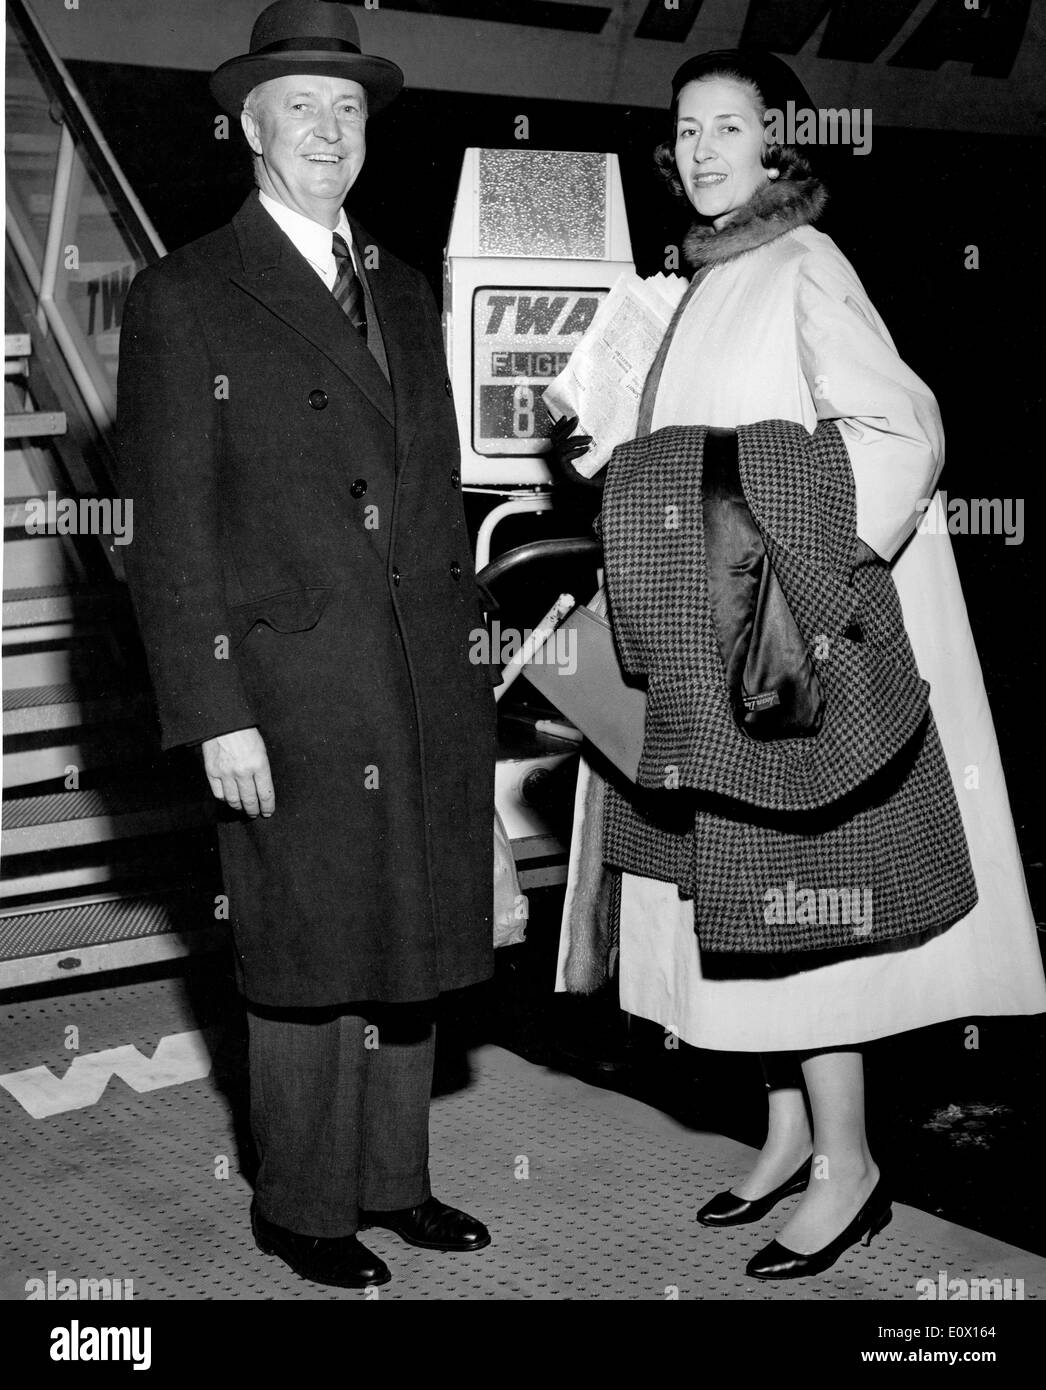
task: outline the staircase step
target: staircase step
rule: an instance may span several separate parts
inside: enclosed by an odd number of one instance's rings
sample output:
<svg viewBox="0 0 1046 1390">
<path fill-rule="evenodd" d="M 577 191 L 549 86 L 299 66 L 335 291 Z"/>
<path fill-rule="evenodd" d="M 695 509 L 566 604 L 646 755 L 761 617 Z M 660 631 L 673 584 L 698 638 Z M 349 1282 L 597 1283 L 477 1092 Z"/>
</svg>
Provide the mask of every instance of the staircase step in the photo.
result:
<svg viewBox="0 0 1046 1390">
<path fill-rule="evenodd" d="M 154 749 L 151 735 L 131 725 L 123 727 L 100 727 L 69 731 L 61 741 L 28 748 L 11 748 L 8 741 L 3 754 L 3 784 L 7 791 L 65 778 L 72 767 L 79 774 L 107 769 L 110 774 L 128 775 L 136 765 L 145 762 Z"/>
<path fill-rule="evenodd" d="M 164 834 L 214 823 L 214 800 L 203 790 L 195 794 L 158 780 L 96 789 L 84 789 L 9 799 L 3 804 L 3 840 L 5 861 L 11 856 L 97 843 L 150 834 Z"/>
<path fill-rule="evenodd" d="M 2 660 L 3 685 L 6 689 L 39 688 L 58 685 L 71 685 L 81 692 L 95 690 L 103 672 L 110 687 L 118 682 L 130 689 L 140 689 L 144 678 L 130 673 L 114 642 L 113 634 L 114 620 L 109 618 L 104 628 L 96 624 L 76 621 L 5 630 Z"/>
<path fill-rule="evenodd" d="M 39 687 L 74 681 L 85 668 L 81 643 L 74 643 L 75 633 L 69 623 L 34 629 L 17 629 L 5 633 L 5 639 L 15 636 L 24 640 L 19 644 L 5 640 L 2 659 L 3 682 L 5 686 L 22 688 Z M 47 633 L 37 642 L 26 644 L 23 636 L 30 633 L 35 639 L 39 633 Z"/>
<path fill-rule="evenodd" d="M 76 727 L 123 717 L 131 718 L 141 714 L 149 708 L 148 696 L 140 692 L 129 692 L 118 694 L 87 693 L 73 684 L 52 684 L 43 686 L 8 689 L 3 692 L 3 730 L 5 736 Z"/>
<path fill-rule="evenodd" d="M 118 889 L 129 884 L 138 892 L 146 884 L 153 887 L 162 882 L 174 884 L 184 882 L 187 868 L 186 843 L 182 837 L 171 837 L 166 843 L 169 853 L 162 855 L 155 851 L 147 860 L 133 854 L 126 858 L 114 858 L 115 848 L 104 862 L 75 864 L 6 876 L 0 880 L 0 917 L 39 908 L 41 898 L 58 892 L 83 894 L 86 890 Z M 205 855 L 193 847 L 191 861 L 203 863 Z M 30 898 L 34 900 L 31 905 L 13 900 Z"/>
<path fill-rule="evenodd" d="M 45 497 L 50 489 L 60 494 L 69 491 L 69 485 L 53 452 L 53 445 L 40 445 L 30 441 L 20 446 L 6 446 L 4 456 L 4 496 L 11 499 L 34 497 Z"/>
<path fill-rule="evenodd" d="M 55 516 L 49 519 L 46 513 L 48 499 L 45 493 L 9 498 L 4 505 L 4 529 L 25 529 L 27 520 L 27 510 L 30 500 L 38 505 L 43 502 L 46 514 L 42 519 L 45 526 L 50 524 L 53 529 L 26 531 L 27 536 L 64 536 L 77 534 L 61 528 L 67 525 L 64 516 L 57 513 L 57 489 L 49 489 L 56 492 Z M 84 492 L 76 495 L 77 516 L 93 517 L 99 514 L 100 504 L 109 500 L 98 495 Z M 87 503 L 87 510 L 81 513 L 80 508 Z M 105 515 L 105 509 L 101 509 L 101 514 Z"/>
<path fill-rule="evenodd" d="M 106 895 L 100 899 L 0 918 L 0 960 L 7 961 L 139 937 L 218 926 L 213 916 L 213 903 L 205 891 L 187 892 L 183 890 L 163 893 L 152 893 L 123 898 Z"/>
<path fill-rule="evenodd" d="M 34 412 L 5 415 L 5 439 L 19 439 L 63 435 L 67 432 L 67 418 L 64 411 L 32 411 Z"/>
<path fill-rule="evenodd" d="M 75 617 L 95 617 L 130 609 L 126 590 L 121 586 L 79 586 L 49 585 L 40 587 L 5 590 L 3 597 L 3 623 L 5 627 L 26 627 L 44 623 L 67 621 Z"/>
<path fill-rule="evenodd" d="M 85 562 L 83 543 L 77 537 L 44 533 L 35 535 L 19 529 L 6 532 L 4 543 L 4 582 L 7 592 L 31 589 L 72 589 L 92 584 L 93 577 Z M 98 543 L 90 539 L 87 543 L 90 547 Z"/>
<path fill-rule="evenodd" d="M 34 167 L 31 162 L 22 162 L 10 159 L 12 155 L 27 154 L 44 157 L 48 160 L 54 160 L 58 141 L 58 131 L 53 126 L 51 131 L 38 132 L 26 131 L 7 132 L 5 141 L 7 158 L 17 168 L 21 170 Z"/>
<path fill-rule="evenodd" d="M 161 836 L 150 835 L 5 858 L 0 883 L 0 916 L 50 907 L 59 896 L 80 900 L 105 893 L 123 895 L 162 890 L 190 883 L 219 881 L 218 851 L 213 822 Z"/>
</svg>

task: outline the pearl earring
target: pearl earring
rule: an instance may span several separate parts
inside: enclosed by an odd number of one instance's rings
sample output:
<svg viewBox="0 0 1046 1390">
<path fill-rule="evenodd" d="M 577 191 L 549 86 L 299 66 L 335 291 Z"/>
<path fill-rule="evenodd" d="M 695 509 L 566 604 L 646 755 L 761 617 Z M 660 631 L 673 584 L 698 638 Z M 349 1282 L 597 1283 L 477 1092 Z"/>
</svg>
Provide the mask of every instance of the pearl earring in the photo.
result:
<svg viewBox="0 0 1046 1390">
<path fill-rule="evenodd" d="M 779 176 L 779 170 L 775 168 L 767 169 L 767 177 L 771 180 L 776 180 Z"/>
</svg>

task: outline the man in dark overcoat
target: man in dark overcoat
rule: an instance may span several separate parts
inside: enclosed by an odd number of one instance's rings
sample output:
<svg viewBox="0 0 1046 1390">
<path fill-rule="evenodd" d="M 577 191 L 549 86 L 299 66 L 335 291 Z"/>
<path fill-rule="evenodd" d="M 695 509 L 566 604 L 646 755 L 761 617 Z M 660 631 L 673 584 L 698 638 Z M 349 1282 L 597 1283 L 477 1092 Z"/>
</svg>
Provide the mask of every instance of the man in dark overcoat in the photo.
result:
<svg viewBox="0 0 1046 1390">
<path fill-rule="evenodd" d="M 307 1278 L 350 1288 L 386 1282 L 388 1268 L 355 1238 L 358 1228 L 378 1224 L 427 1249 L 474 1250 L 490 1242 L 482 1224 L 431 1196 L 426 1162 L 436 997 L 491 976 L 494 711 L 489 671 L 469 663 L 469 633 L 483 620 L 462 507 L 456 425 L 437 310 L 424 278 L 379 246 L 341 206 L 364 161 L 366 120 L 398 94 L 403 76 L 393 63 L 361 53 L 356 23 L 344 4 L 278 0 L 255 23 L 250 52 L 221 65 L 210 81 L 219 104 L 239 118 L 254 157 L 257 188 L 230 223 L 141 272 L 131 290 L 122 327 L 118 424 L 122 487 L 135 504 L 128 575 L 156 692 L 164 746 L 199 745 L 213 794 L 224 803 L 219 831 L 223 876 L 250 1033 L 251 1116 L 260 1161 L 252 1217 L 256 1242 Z"/>
</svg>

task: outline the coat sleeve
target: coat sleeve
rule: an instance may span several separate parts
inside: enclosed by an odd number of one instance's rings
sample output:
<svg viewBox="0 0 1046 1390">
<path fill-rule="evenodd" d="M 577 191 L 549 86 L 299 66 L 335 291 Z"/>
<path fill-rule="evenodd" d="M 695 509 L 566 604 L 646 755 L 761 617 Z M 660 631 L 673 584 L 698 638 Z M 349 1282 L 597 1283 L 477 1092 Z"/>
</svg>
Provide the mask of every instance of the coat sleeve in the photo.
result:
<svg viewBox="0 0 1046 1390">
<path fill-rule="evenodd" d="M 943 431 L 937 404 L 929 388 L 901 360 L 885 326 L 868 299 L 854 270 L 842 256 L 808 253 L 800 263 L 796 294 L 796 318 L 800 364 L 820 420 L 835 419 L 846 446 L 855 479 L 857 534 L 882 558 L 890 561 L 912 533 L 933 492 L 944 461 Z"/>
<path fill-rule="evenodd" d="M 133 539 L 126 552 L 127 575 L 157 701 L 164 749 L 257 724 L 239 676 L 234 655 L 235 635 L 224 592 L 219 503 L 220 406 L 202 329 L 187 287 L 157 266 L 138 275 L 127 298 L 121 330 L 117 422 L 118 467 L 121 490 L 133 504 Z"/>
</svg>

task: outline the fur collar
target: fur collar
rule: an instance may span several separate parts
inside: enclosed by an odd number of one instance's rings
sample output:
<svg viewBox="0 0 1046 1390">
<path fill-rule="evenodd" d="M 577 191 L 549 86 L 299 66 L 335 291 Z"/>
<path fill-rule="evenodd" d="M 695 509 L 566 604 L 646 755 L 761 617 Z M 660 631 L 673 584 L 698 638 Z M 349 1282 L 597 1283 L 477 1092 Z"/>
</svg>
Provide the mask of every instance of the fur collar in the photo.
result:
<svg viewBox="0 0 1046 1390">
<path fill-rule="evenodd" d="M 700 220 L 692 226 L 684 241 L 683 250 L 686 261 L 694 270 L 732 259 L 786 233 L 796 227 L 816 221 L 827 199 L 827 190 L 815 176 L 770 181 L 749 200 L 720 232 L 716 232 L 711 222 Z"/>
</svg>

